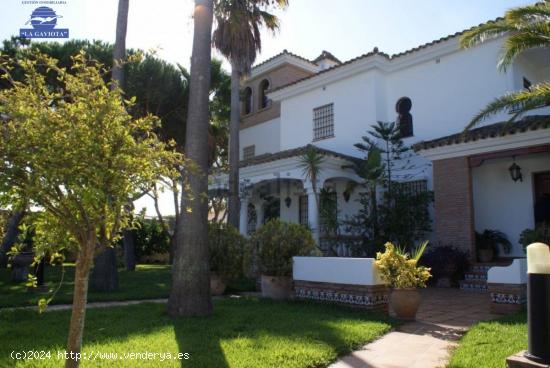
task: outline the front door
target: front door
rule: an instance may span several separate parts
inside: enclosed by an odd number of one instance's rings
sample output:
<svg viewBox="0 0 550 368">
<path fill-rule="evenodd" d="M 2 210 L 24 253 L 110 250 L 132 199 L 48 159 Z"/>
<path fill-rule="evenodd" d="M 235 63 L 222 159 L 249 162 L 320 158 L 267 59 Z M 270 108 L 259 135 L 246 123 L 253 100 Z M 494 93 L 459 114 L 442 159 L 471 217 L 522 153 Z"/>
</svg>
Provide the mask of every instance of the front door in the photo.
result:
<svg viewBox="0 0 550 368">
<path fill-rule="evenodd" d="M 534 175 L 535 206 L 535 223 L 539 223 L 544 222 L 550 224 L 550 172 L 545 172 L 543 173 L 538 173 Z"/>
<path fill-rule="evenodd" d="M 265 198 L 264 209 L 264 215 L 263 222 L 264 224 L 270 220 L 272 219 L 276 219 L 280 218 L 280 199 L 277 197 L 269 196 Z"/>
</svg>

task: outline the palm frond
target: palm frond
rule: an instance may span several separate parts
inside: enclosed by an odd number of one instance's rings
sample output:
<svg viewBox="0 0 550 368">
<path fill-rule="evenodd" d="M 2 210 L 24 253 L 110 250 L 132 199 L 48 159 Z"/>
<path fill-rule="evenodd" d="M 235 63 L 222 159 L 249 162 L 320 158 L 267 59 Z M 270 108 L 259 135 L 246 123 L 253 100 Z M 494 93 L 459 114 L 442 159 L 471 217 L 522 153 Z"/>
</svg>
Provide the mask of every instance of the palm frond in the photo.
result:
<svg viewBox="0 0 550 368">
<path fill-rule="evenodd" d="M 418 262 L 424 253 L 430 241 L 426 240 L 417 247 L 416 247 L 412 253 L 411 258 Z"/>
<path fill-rule="evenodd" d="M 465 129 L 468 130 L 474 127 L 482 121 L 500 112 L 507 112 L 515 114 L 512 119 L 527 111 L 534 109 L 538 107 L 550 104 L 550 82 L 545 82 L 532 86 L 530 90 L 524 90 L 517 92 L 507 94 L 497 98 L 491 102 L 472 119 Z"/>
<path fill-rule="evenodd" d="M 503 20 L 495 22 L 490 22 L 483 24 L 468 31 L 461 36 L 460 40 L 460 44 L 462 48 L 470 48 L 488 40 L 499 36 L 507 32 L 514 31 L 514 28 L 509 25 Z"/>
<path fill-rule="evenodd" d="M 523 52 L 530 49 L 546 47 L 550 46 L 550 23 L 535 23 L 529 25 L 520 32 L 511 33 L 505 42 L 504 47 L 504 51 L 498 64 L 498 68 L 505 71 L 508 66 L 512 64 L 516 57 Z"/>
</svg>

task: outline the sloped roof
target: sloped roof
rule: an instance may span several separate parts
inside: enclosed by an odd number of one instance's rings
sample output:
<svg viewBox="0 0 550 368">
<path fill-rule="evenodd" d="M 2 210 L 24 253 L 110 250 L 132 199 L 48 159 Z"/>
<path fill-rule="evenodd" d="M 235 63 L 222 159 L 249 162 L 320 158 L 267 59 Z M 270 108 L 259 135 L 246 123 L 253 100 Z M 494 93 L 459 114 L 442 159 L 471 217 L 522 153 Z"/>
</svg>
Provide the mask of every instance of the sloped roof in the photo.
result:
<svg viewBox="0 0 550 368">
<path fill-rule="evenodd" d="M 477 25 L 456 33 L 442 37 L 433 41 L 421 45 L 397 54 L 389 55 L 383 52 L 379 51 L 378 47 L 375 47 L 372 51 L 359 56 L 314 74 L 292 82 L 274 89 L 269 92 L 278 91 L 316 77 L 323 74 L 364 59 L 378 55 L 382 56 L 389 60 L 393 60 L 430 47 L 435 45 L 460 36 L 471 30 L 483 25 L 497 22 L 503 20 L 500 16 L 499 18 Z"/>
<path fill-rule="evenodd" d="M 359 162 L 364 160 L 358 158 L 333 151 L 325 149 L 312 145 L 307 145 L 302 147 L 281 151 L 276 153 L 259 155 L 249 159 L 240 161 L 239 167 L 242 168 L 266 163 L 284 159 L 303 155 L 312 147 L 317 152 L 325 156 L 330 156 L 343 159 L 352 162 Z"/>
<path fill-rule="evenodd" d="M 326 59 L 330 60 L 337 63 L 337 64 L 341 64 L 342 62 L 331 53 L 325 50 L 323 50 L 321 54 L 315 59 L 312 62 L 316 64 L 320 61 Z"/>
<path fill-rule="evenodd" d="M 413 149 L 417 152 L 436 148 L 446 146 L 465 143 L 484 139 L 500 137 L 531 131 L 550 128 L 550 115 L 535 115 L 531 116 L 527 116 L 520 120 L 515 122 L 501 122 L 485 126 L 455 134 L 428 141 L 424 141 L 413 145 Z"/>
<path fill-rule="evenodd" d="M 313 66 L 317 65 L 315 63 L 301 56 L 288 51 L 288 50 L 284 49 L 281 53 L 277 54 L 258 64 L 253 66 L 252 70 L 253 70 L 274 60 L 284 55 L 288 55 L 296 58 L 313 65 Z"/>
</svg>

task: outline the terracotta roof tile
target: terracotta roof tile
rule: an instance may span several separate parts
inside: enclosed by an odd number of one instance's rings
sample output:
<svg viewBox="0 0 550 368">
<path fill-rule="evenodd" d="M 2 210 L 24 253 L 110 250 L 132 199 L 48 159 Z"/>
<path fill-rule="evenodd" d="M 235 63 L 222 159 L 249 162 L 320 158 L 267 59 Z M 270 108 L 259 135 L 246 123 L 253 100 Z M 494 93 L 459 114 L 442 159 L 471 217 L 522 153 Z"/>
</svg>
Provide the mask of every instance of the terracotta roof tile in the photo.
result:
<svg viewBox="0 0 550 368">
<path fill-rule="evenodd" d="M 363 161 L 363 160 L 355 157 L 343 154 L 333 151 L 325 149 L 312 145 L 308 145 L 297 148 L 286 150 L 271 154 L 265 154 L 256 156 L 250 159 L 240 161 L 239 167 L 243 168 L 284 159 L 303 155 L 311 146 L 319 153 L 326 156 L 330 156 L 339 158 L 354 162 Z"/>
<path fill-rule="evenodd" d="M 439 138 L 433 140 L 420 142 L 414 145 L 413 148 L 416 152 L 432 149 L 440 147 L 476 141 L 491 138 L 500 137 L 536 130 L 550 128 L 550 115 L 534 115 L 532 116 L 527 116 L 520 120 L 515 122 L 501 122 L 485 126 L 459 133 Z"/>
<path fill-rule="evenodd" d="M 471 30 L 484 24 L 488 24 L 497 22 L 504 19 L 500 17 L 489 21 L 456 33 L 443 37 L 397 54 L 389 55 L 380 51 L 376 46 L 373 51 L 359 56 L 337 65 L 319 72 L 318 73 L 292 82 L 286 85 L 281 86 L 269 92 L 278 91 L 316 77 L 320 75 L 363 59 L 377 55 L 383 56 L 389 60 L 393 60 L 427 48 L 440 43 L 462 35 Z"/>
</svg>

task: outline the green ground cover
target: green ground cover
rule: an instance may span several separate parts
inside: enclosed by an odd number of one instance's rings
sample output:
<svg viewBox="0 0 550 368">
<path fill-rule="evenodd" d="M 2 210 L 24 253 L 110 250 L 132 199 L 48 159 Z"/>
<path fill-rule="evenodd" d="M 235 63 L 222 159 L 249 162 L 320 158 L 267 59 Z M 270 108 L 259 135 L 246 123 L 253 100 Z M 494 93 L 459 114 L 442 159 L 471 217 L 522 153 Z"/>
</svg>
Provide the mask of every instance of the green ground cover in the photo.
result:
<svg viewBox="0 0 550 368">
<path fill-rule="evenodd" d="M 357 310 L 330 305 L 323 305 L 304 302 L 280 302 L 251 298 L 226 298 L 215 301 L 215 314 L 208 318 L 168 318 L 163 305 L 145 304 L 135 306 L 89 309 L 86 321 L 83 352 L 90 358 L 92 353 L 118 354 L 117 359 L 107 359 L 103 356 L 95 356 L 96 361 L 82 360 L 82 367 L 220 367 L 320 367 L 328 365 L 339 356 L 379 337 L 390 330 L 393 322 L 386 317 Z M 41 315 L 30 310 L 0 311 L 0 367 L 63 367 L 63 362 L 57 359 L 57 352 L 64 349 L 69 319 L 69 312 L 48 312 Z M 15 361 L 10 358 L 11 351 L 51 351 L 51 359 Z M 189 360 L 169 359 L 162 360 L 159 354 L 154 360 L 131 359 L 123 354 L 136 353 L 164 353 L 164 359 L 169 352 L 174 358 L 178 353 L 189 354 Z"/>
<path fill-rule="evenodd" d="M 527 348 L 527 336 L 526 313 L 521 313 L 516 315 L 506 317 L 502 319 L 498 320 L 480 323 L 471 328 L 461 340 L 458 348 L 454 351 L 448 368 L 505 368 L 505 359 L 509 356 Z"/>
<path fill-rule="evenodd" d="M 167 298 L 169 294 L 171 278 L 169 265 L 138 265 L 134 273 L 119 269 L 119 291 L 106 293 L 89 291 L 89 301 L 113 301 Z M 48 297 L 48 293 L 29 292 L 24 283 L 15 284 L 10 281 L 10 269 L 0 269 L 0 308 L 7 307 L 37 305 L 37 300 L 44 296 Z M 65 264 L 66 272 L 62 286 L 51 304 L 59 304 L 72 303 L 72 298 L 74 274 L 74 264 Z M 46 284 L 50 290 L 57 287 L 61 278 L 60 267 L 46 267 Z M 254 289 L 254 282 L 249 280 L 236 280 L 228 285 L 228 292 L 249 291 Z"/>
</svg>

